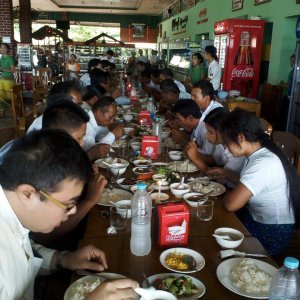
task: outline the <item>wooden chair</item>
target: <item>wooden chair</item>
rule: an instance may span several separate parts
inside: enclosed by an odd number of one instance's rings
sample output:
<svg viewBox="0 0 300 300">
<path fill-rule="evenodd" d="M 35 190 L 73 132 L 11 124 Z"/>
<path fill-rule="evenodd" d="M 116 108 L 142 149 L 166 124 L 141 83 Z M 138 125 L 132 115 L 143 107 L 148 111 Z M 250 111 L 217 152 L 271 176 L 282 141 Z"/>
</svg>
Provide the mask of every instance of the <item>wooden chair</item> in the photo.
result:
<svg viewBox="0 0 300 300">
<path fill-rule="evenodd" d="M 261 102 L 257 101 L 257 102 L 236 101 L 231 100 L 227 100 L 223 102 L 224 104 L 228 109 L 230 111 L 234 110 L 235 108 L 239 108 L 255 113 L 257 117 L 260 117 L 261 109 Z"/>
<path fill-rule="evenodd" d="M 296 169 L 298 174 L 300 175 L 300 139 L 291 133 L 287 132 L 279 131 L 273 131 L 272 136 L 273 141 L 281 148 L 283 152 L 291 163 L 293 164 Z"/>
<path fill-rule="evenodd" d="M 22 86 L 20 85 L 14 85 L 12 89 L 11 102 L 11 106 L 12 110 L 14 127 L 15 127 L 16 131 L 18 131 L 19 120 L 25 115 L 23 99 L 22 92 Z"/>
<path fill-rule="evenodd" d="M 14 139 L 17 137 L 17 133 L 15 128 L 13 127 L 2 127 L 4 128 L 0 128 L 0 148 L 4 146 L 5 144 Z"/>
<path fill-rule="evenodd" d="M 266 133 L 270 135 L 272 134 L 273 127 L 272 126 L 268 121 L 262 118 L 259 118 L 260 121 L 265 132 Z"/>
<path fill-rule="evenodd" d="M 34 120 L 35 119 L 34 112 L 30 112 L 30 113 L 25 115 L 19 120 L 18 129 L 18 136 L 24 136 L 26 133 L 28 129 Z"/>
<path fill-rule="evenodd" d="M 52 75 L 51 73 L 51 69 L 49 68 L 38 68 L 35 70 L 36 74 L 35 76 L 39 78 L 39 80 L 38 81 L 40 86 L 38 87 L 45 88 L 50 88 L 51 86 L 51 80 L 50 80 Z"/>
<path fill-rule="evenodd" d="M 33 108 L 34 116 L 36 117 L 39 113 L 39 108 L 41 104 L 42 103 L 46 101 L 47 101 L 48 93 L 50 84 L 48 81 L 44 81 L 38 76 L 32 76 L 32 84 L 33 102 L 34 104 Z"/>
</svg>

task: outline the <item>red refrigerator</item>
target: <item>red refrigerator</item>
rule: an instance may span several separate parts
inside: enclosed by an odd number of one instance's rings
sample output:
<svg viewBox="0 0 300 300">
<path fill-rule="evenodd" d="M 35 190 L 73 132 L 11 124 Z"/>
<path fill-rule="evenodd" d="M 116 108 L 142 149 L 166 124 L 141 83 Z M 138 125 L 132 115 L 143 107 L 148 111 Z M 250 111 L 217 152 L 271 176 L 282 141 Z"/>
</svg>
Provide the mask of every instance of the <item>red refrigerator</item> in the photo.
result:
<svg viewBox="0 0 300 300">
<path fill-rule="evenodd" d="M 258 20 L 228 19 L 215 23 L 214 30 L 215 37 L 214 44 L 217 49 L 217 54 L 219 58 L 219 63 L 222 68 L 222 89 L 227 91 L 232 90 L 239 90 L 242 96 L 256 99 L 258 91 L 260 69 L 264 27 L 264 20 Z"/>
</svg>

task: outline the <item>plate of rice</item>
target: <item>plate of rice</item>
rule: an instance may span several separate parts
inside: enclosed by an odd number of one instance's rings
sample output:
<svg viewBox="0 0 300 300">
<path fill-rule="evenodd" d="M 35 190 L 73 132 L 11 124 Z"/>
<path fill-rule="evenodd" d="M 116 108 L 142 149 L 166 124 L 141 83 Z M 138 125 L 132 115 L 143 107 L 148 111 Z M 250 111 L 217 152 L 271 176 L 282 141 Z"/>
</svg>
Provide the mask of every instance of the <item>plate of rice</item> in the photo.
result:
<svg viewBox="0 0 300 300">
<path fill-rule="evenodd" d="M 64 300 L 83 300 L 92 292 L 102 283 L 106 280 L 109 279 L 118 279 L 127 278 L 124 276 L 119 274 L 111 273 L 101 273 L 101 276 L 95 276 L 91 275 L 85 276 L 79 279 L 71 284 L 66 291 L 64 296 Z"/>
<path fill-rule="evenodd" d="M 230 290 L 235 293 L 249 298 L 260 299 L 268 299 L 269 290 L 272 278 L 275 274 L 277 270 L 275 267 L 265 262 L 256 259 L 244 258 L 232 258 L 223 262 L 218 266 L 217 271 L 217 276 L 219 280 L 224 286 Z"/>
</svg>

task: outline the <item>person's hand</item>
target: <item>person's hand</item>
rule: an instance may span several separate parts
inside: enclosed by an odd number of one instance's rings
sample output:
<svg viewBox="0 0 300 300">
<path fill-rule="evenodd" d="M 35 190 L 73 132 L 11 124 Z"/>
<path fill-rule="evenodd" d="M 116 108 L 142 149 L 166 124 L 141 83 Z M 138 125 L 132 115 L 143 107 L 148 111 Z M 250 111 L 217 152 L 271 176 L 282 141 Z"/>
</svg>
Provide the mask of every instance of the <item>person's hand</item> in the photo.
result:
<svg viewBox="0 0 300 300">
<path fill-rule="evenodd" d="M 117 88 L 115 87 L 110 90 L 111 97 L 115 99 L 122 96 L 122 93 L 121 88 Z"/>
<path fill-rule="evenodd" d="M 94 173 L 94 175 L 92 179 L 88 184 L 88 188 L 87 193 L 85 198 L 87 201 L 91 201 L 90 203 L 96 204 L 100 198 L 107 183 L 107 181 L 105 177 L 102 174 L 98 173 Z"/>
<path fill-rule="evenodd" d="M 212 178 L 218 180 L 227 178 L 226 177 L 226 173 L 225 169 L 217 167 L 212 167 L 214 168 L 210 168 L 207 172 L 207 176 L 211 177 Z"/>
<path fill-rule="evenodd" d="M 110 150 L 110 145 L 106 144 L 99 144 L 98 143 L 97 148 L 99 155 L 99 157 L 106 157 Z"/>
<path fill-rule="evenodd" d="M 182 142 L 183 135 L 182 132 L 177 129 L 173 128 L 171 130 L 171 136 L 173 140 L 176 144 L 181 144 Z"/>
<path fill-rule="evenodd" d="M 124 126 L 120 125 L 115 125 L 110 127 L 110 131 L 114 134 L 116 139 L 119 139 L 124 133 Z"/>
<path fill-rule="evenodd" d="M 73 252 L 70 252 L 65 255 L 62 260 L 62 266 L 67 269 L 73 270 L 80 269 L 88 269 L 100 272 L 108 268 L 106 257 L 105 253 L 101 250 L 91 245 L 84 247 L 79 249 Z"/>
<path fill-rule="evenodd" d="M 193 161 L 193 160 L 197 159 L 198 155 L 198 148 L 196 143 L 192 141 L 188 143 L 186 147 L 186 151 L 189 158 L 189 159 Z"/>
<path fill-rule="evenodd" d="M 102 299 L 109 300 L 115 300 L 126 299 L 131 300 L 136 299 L 137 295 L 134 291 L 134 289 L 138 287 L 139 285 L 136 281 L 129 279 L 118 279 L 116 280 L 109 280 L 105 281 L 99 285 L 87 298 L 86 296 L 86 300 L 98 300 Z"/>
</svg>

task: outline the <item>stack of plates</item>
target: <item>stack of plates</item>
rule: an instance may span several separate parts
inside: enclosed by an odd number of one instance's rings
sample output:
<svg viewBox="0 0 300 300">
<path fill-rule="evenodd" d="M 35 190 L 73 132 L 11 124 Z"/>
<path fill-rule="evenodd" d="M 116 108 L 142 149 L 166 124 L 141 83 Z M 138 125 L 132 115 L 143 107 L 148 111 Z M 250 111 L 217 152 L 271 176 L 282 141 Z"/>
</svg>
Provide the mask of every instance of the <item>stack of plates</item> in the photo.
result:
<svg viewBox="0 0 300 300">
<path fill-rule="evenodd" d="M 229 91 L 229 96 L 232 97 L 236 97 L 240 96 L 241 92 L 237 90 L 233 90 Z"/>
</svg>

